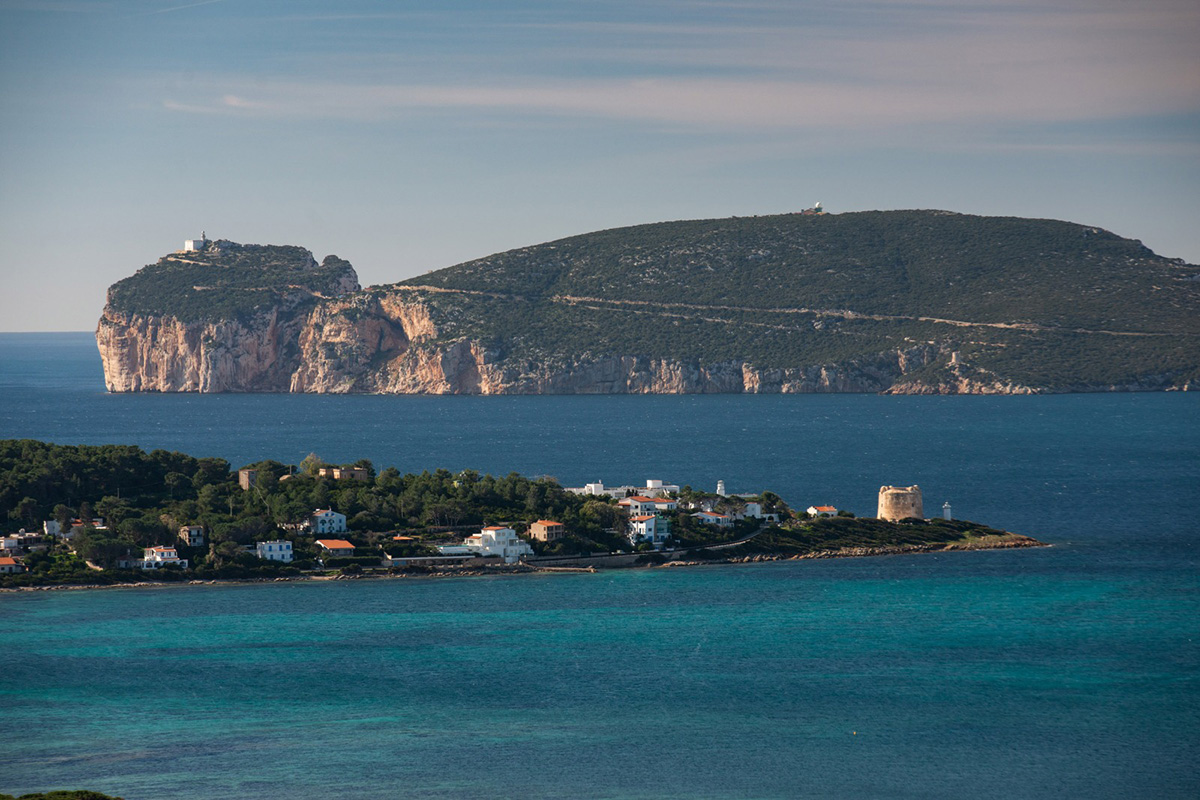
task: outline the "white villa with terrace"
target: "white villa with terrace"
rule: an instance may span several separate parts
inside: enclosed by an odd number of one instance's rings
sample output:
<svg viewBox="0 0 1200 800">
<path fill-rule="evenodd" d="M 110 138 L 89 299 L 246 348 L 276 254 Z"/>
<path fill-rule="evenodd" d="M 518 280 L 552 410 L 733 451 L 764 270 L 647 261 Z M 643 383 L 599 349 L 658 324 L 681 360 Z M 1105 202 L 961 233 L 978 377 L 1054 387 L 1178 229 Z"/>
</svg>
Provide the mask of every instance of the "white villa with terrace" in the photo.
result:
<svg viewBox="0 0 1200 800">
<path fill-rule="evenodd" d="M 278 540 L 276 541 L 258 542 L 256 546 L 256 553 L 258 558 L 286 563 L 291 563 L 293 559 L 293 547 L 292 542 L 284 540 Z"/>
<path fill-rule="evenodd" d="M 629 522 L 628 537 L 631 543 L 635 545 L 645 542 L 652 544 L 659 549 L 670 535 L 670 527 L 669 520 L 655 514 L 633 515 Z"/>
<path fill-rule="evenodd" d="M 141 565 L 142 569 L 156 569 L 169 566 L 175 566 L 186 569 L 188 565 L 188 560 L 179 558 L 176 548 L 167 546 L 156 546 L 144 549 L 144 555 Z"/>
<path fill-rule="evenodd" d="M 515 563 L 524 557 L 533 555 L 533 551 L 529 543 L 519 538 L 514 529 L 500 526 L 489 526 L 482 529 L 480 533 L 467 537 L 462 545 L 469 550 L 481 556 L 501 556 L 506 563 Z"/>
<path fill-rule="evenodd" d="M 607 487 L 601 482 L 589 483 L 582 487 L 567 488 L 566 491 L 576 494 L 598 496 L 607 496 L 619 499 L 636 493 L 640 496 L 651 497 L 664 497 L 670 494 L 678 494 L 681 488 L 677 485 L 664 483 L 662 480 L 649 479 L 644 486 L 636 486 L 626 485 L 615 487 Z"/>
<path fill-rule="evenodd" d="M 618 500 L 618 505 L 626 509 L 633 515 L 653 514 L 657 512 L 674 510 L 679 506 L 675 500 L 668 498 L 655 498 L 642 495 L 635 495 Z"/>
<path fill-rule="evenodd" d="M 326 509 L 317 509 L 311 519 L 311 527 L 314 534 L 322 534 L 343 533 L 347 532 L 345 515 Z"/>
<path fill-rule="evenodd" d="M 722 514 L 710 512 L 699 512 L 691 514 L 691 516 L 698 519 L 702 523 L 714 525 L 720 527 L 729 527 L 733 525 L 734 521 L 732 517 Z"/>
</svg>

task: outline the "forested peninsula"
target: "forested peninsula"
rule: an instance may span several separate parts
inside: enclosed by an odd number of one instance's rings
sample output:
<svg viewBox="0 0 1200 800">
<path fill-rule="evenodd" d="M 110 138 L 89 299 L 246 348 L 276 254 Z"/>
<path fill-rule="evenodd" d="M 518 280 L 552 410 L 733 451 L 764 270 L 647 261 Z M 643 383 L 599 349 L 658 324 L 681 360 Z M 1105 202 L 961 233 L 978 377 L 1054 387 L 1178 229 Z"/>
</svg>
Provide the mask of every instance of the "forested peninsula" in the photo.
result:
<svg viewBox="0 0 1200 800">
<path fill-rule="evenodd" d="M 684 393 L 745 392 L 1027 393 L 1191 389 L 1200 375 L 1200 269 L 1099 228 L 1054 220 L 975 216 L 941 211 L 900 211 L 829 214 L 812 210 L 804 213 L 660 223 L 601 231 L 501 253 L 394 284 L 361 289 L 351 264 L 333 255 L 318 263 L 305 248 L 199 240 L 112 286 L 96 333 L 108 390 L 115 392 L 291 392 L 471 394 Z"/>
<path fill-rule="evenodd" d="M 629 501 L 648 502 L 647 498 L 584 494 L 560 486 L 554 479 L 440 470 L 405 475 L 390 467 L 377 472 L 368 460 L 335 467 L 312 455 L 296 466 L 267 460 L 233 470 L 227 461 L 158 450 L 148 453 L 134 446 L 62 446 L 31 440 L 0 440 L 0 508 L 9 510 L 0 523 L 7 556 L 0 557 L 0 588 L 380 576 L 463 575 L 562 569 L 587 569 L 1037 546 L 1037 540 L 968 521 L 912 518 L 894 522 L 856 517 L 844 510 L 828 517 L 803 511 L 768 490 L 755 495 L 724 496 L 683 486 L 654 500 L 665 510 L 650 517 L 631 513 Z M 511 561 L 485 553 L 451 555 L 479 529 L 510 532 L 527 554 Z M 670 533 L 652 544 L 631 533 L 651 517 Z M 323 526 L 327 517 L 340 518 L 341 527 L 328 534 Z M 272 560 L 285 544 L 288 560 Z M 555 530 L 554 536 L 538 538 L 538 530 Z"/>
</svg>

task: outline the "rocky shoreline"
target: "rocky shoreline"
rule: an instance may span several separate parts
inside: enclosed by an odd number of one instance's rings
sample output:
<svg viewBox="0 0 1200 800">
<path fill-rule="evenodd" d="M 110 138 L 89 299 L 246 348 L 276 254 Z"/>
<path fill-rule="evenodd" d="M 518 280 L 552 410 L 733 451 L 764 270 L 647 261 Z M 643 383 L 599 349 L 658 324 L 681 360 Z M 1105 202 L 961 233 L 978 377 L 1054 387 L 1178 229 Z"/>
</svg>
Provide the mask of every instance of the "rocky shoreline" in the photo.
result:
<svg viewBox="0 0 1200 800">
<path fill-rule="evenodd" d="M 74 590 L 213 586 L 270 583 L 351 581 L 366 580 L 479 577 L 507 575 L 569 573 L 595 573 L 613 567 L 595 566 L 540 566 L 523 563 L 482 568 L 369 573 L 358 575 L 303 575 L 260 578 L 196 580 L 172 582 L 141 581 L 130 583 L 98 584 L 69 584 L 0 588 L 0 593 Z M 802 554 L 764 553 L 724 558 L 698 559 L 677 558 L 658 563 L 646 563 L 617 568 L 624 569 L 636 568 L 643 569 L 744 564 L 838 558 L 854 558 L 948 552 L 1012 549 L 1053 546 L 1030 537 L 1010 533 L 1004 537 L 945 543 L 847 548 L 814 551 Z"/>
</svg>

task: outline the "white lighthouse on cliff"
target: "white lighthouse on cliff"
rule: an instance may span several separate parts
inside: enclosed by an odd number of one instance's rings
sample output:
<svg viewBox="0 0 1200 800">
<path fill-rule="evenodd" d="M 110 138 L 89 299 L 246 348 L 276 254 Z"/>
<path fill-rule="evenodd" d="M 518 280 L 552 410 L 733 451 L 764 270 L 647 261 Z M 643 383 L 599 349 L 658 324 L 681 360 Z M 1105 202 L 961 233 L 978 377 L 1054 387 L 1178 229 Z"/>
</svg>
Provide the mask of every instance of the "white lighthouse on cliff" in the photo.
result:
<svg viewBox="0 0 1200 800">
<path fill-rule="evenodd" d="M 186 252 L 197 252 L 202 251 L 207 248 L 208 242 L 206 232 L 202 232 L 202 237 L 198 240 L 186 240 L 183 249 Z"/>
</svg>

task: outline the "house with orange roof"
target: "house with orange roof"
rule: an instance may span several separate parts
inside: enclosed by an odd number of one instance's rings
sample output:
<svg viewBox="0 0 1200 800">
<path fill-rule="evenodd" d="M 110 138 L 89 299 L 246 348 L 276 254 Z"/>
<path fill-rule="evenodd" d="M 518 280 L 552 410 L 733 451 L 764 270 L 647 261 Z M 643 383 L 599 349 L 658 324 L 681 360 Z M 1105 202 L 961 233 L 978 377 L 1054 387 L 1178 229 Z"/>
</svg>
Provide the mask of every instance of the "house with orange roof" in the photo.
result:
<svg viewBox="0 0 1200 800">
<path fill-rule="evenodd" d="M 543 542 L 551 542 L 566 536 L 564 524 L 556 521 L 548 520 L 538 520 L 530 525 L 529 534 L 531 538 Z"/>
<path fill-rule="evenodd" d="M 188 560 L 179 558 L 175 547 L 165 546 L 145 547 L 141 565 L 141 569 L 157 569 L 165 567 L 176 567 L 184 569 L 188 568 Z"/>
<path fill-rule="evenodd" d="M 836 516 L 839 511 L 836 506 L 824 505 L 818 506 L 811 506 L 806 510 L 808 515 L 812 517 L 829 516 Z"/>
<path fill-rule="evenodd" d="M 619 500 L 618 505 L 635 515 L 650 514 L 658 512 L 675 510 L 678 506 L 675 500 L 663 497 L 652 497 L 644 495 L 634 495 Z"/>
<path fill-rule="evenodd" d="M 733 525 L 734 521 L 732 517 L 728 515 L 703 511 L 694 513 L 691 516 L 706 524 L 714 525 L 720 527 L 729 527 Z"/>
<path fill-rule="evenodd" d="M 324 551 L 325 554 L 331 557 L 350 557 L 354 556 L 355 546 L 349 541 L 338 539 L 317 539 L 315 544 Z"/>
<path fill-rule="evenodd" d="M 17 558 L 9 556 L 0 556 L 0 574 L 15 574 L 27 572 L 27 567 Z"/>
</svg>

